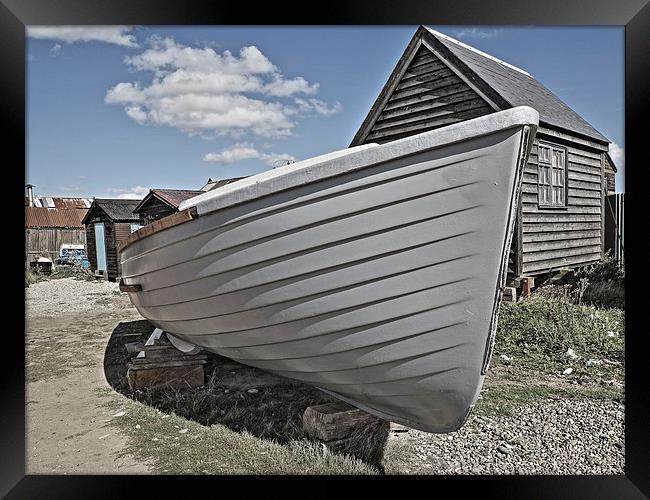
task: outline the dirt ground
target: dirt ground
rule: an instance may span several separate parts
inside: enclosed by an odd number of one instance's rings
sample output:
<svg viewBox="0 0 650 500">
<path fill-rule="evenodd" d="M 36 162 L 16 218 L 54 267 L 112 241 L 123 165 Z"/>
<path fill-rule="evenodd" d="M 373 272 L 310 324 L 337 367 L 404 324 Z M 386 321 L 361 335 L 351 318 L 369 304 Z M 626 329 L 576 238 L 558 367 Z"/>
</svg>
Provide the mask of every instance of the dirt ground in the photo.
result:
<svg viewBox="0 0 650 500">
<path fill-rule="evenodd" d="M 129 393 L 125 378 L 128 354 L 124 348 L 125 343 L 145 339 L 151 329 L 115 283 L 86 281 L 68 278 L 37 282 L 26 289 L 26 460 L 26 471 L 31 474 L 107 474 L 240 473 L 348 473 L 357 466 L 332 469 L 327 457 L 303 455 L 294 468 L 283 466 L 300 455 L 292 454 L 290 440 L 300 436 L 302 411 L 308 406 L 324 402 L 330 397 L 313 388 L 213 355 L 206 366 L 206 375 L 215 374 L 205 387 L 173 393 Z M 560 375 L 550 375 L 499 364 L 497 357 L 487 377 L 478 404 L 466 425 L 454 434 L 437 435 L 411 430 L 391 432 L 382 446 L 384 472 L 391 474 L 622 474 L 624 469 L 624 407 L 618 385 L 576 385 Z M 273 452 L 285 457 L 274 461 L 268 454 L 271 440 L 279 445 Z M 316 472 L 310 466 L 316 459 L 327 463 Z"/>
<path fill-rule="evenodd" d="M 26 342 L 27 351 L 26 426 L 26 470 L 28 474 L 147 473 L 150 467 L 131 456 L 124 454 L 127 438 L 108 425 L 116 412 L 105 407 L 108 396 L 99 389 L 109 388 L 104 373 L 103 362 L 106 340 L 119 322 L 141 319 L 124 294 L 120 294 L 116 284 L 87 282 L 65 279 L 37 283 L 27 289 Z M 67 300 L 76 288 L 88 292 L 77 296 L 76 300 Z M 52 310 L 58 304 L 58 310 Z"/>
</svg>

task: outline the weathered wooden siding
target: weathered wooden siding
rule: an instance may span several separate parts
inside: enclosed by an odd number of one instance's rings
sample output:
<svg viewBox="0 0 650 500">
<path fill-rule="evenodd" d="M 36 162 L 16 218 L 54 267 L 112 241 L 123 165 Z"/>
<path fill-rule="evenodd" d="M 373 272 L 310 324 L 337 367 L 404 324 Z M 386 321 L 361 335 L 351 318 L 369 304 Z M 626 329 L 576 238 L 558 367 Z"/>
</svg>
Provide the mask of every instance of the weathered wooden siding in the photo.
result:
<svg viewBox="0 0 650 500">
<path fill-rule="evenodd" d="M 615 194 L 615 173 L 609 161 L 605 158 L 604 164 L 605 166 L 605 174 L 606 178 L 607 194 Z"/>
<path fill-rule="evenodd" d="M 94 273 L 97 269 L 97 265 L 96 244 L 95 237 L 94 228 L 93 224 L 88 224 L 85 231 L 86 241 L 86 249 L 87 255 L 90 265 L 90 270 Z"/>
<path fill-rule="evenodd" d="M 54 261 L 59 255 L 59 251 L 62 244 L 82 244 L 86 245 L 85 231 L 81 229 L 55 228 L 25 228 L 25 241 L 27 257 L 27 262 L 39 256 L 46 256 Z"/>
<path fill-rule="evenodd" d="M 383 143 L 491 113 L 495 110 L 446 65 L 426 48 L 422 47 L 417 52 L 399 81 L 363 143 L 377 142 Z"/>
<path fill-rule="evenodd" d="M 142 226 L 146 225 L 176 212 L 176 210 L 160 200 L 152 196 L 139 210 L 139 219 Z"/>
<path fill-rule="evenodd" d="M 537 165 L 539 140 L 558 144 L 557 140 L 544 135 L 543 128 L 540 127 L 523 176 L 522 188 L 521 267 L 518 274 L 533 275 L 565 267 L 576 267 L 597 261 L 602 257 L 603 234 L 602 228 L 603 214 L 603 170 L 601 162 L 601 152 L 566 144 L 568 156 L 567 175 L 567 208 L 539 208 L 538 203 L 538 169 Z"/>
<path fill-rule="evenodd" d="M 615 259 L 620 265 L 624 265 L 624 193 L 617 193 L 619 194 L 608 195 L 605 204 L 605 250 L 610 252 L 611 257 Z"/>
<path fill-rule="evenodd" d="M 107 256 L 108 279 L 111 281 L 117 280 L 121 274 L 121 267 L 119 261 L 119 256 L 117 250 L 117 246 L 129 236 L 131 223 L 112 223 L 106 222 L 105 225 L 106 250 Z"/>
<path fill-rule="evenodd" d="M 119 263 L 117 258 L 116 241 L 116 226 L 125 225 L 120 223 L 115 224 L 107 218 L 98 216 L 92 218 L 86 226 L 86 237 L 88 245 L 87 251 L 91 269 L 93 272 L 97 270 L 97 260 L 94 227 L 95 222 L 104 222 L 104 236 L 106 252 L 107 278 L 112 281 L 116 280 L 119 276 Z M 127 231 L 129 231 L 130 224 L 126 222 Z M 122 233 L 123 229 L 118 229 L 117 232 Z"/>
</svg>

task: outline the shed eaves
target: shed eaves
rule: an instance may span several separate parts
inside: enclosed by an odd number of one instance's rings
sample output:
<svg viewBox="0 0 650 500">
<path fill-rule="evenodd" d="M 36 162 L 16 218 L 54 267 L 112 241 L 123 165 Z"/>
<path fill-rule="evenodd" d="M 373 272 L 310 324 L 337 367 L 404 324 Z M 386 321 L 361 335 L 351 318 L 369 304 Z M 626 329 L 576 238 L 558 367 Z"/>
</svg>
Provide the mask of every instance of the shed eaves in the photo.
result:
<svg viewBox="0 0 650 500">
<path fill-rule="evenodd" d="M 585 136 L 600 142 L 609 143 L 610 141 L 538 81 L 526 72 L 459 42 L 430 28 L 425 27 L 428 32 L 464 63 L 498 94 L 513 107 L 523 105 L 532 107 L 540 113 L 540 122 Z"/>
<path fill-rule="evenodd" d="M 203 192 L 199 190 L 185 190 L 163 189 L 152 189 L 151 192 L 159 197 L 171 206 L 177 209 L 181 202 L 198 195 Z"/>
<path fill-rule="evenodd" d="M 138 215 L 134 214 L 133 211 L 140 202 L 140 200 L 135 199 L 101 199 L 95 198 L 94 203 L 104 211 L 113 221 L 122 222 L 131 222 L 129 221 L 137 222 L 139 219 Z"/>
</svg>

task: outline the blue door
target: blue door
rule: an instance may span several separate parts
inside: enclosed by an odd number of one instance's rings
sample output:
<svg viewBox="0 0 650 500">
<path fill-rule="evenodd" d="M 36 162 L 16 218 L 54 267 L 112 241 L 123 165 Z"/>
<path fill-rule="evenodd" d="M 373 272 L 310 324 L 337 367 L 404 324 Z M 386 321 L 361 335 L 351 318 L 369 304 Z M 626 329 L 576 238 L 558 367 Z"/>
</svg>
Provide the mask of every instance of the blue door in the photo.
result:
<svg viewBox="0 0 650 500">
<path fill-rule="evenodd" d="M 97 262 L 97 271 L 107 271 L 106 258 L 106 252 L 104 232 L 105 230 L 103 223 L 94 223 L 95 237 L 96 250 Z"/>
</svg>

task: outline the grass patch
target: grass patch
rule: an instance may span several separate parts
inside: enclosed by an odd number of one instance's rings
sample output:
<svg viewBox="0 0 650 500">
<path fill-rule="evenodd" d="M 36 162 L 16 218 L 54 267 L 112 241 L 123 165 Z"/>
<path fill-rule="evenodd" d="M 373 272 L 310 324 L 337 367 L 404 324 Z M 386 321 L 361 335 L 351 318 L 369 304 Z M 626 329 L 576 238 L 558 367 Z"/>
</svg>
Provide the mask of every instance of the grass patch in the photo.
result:
<svg viewBox="0 0 650 500">
<path fill-rule="evenodd" d="M 534 368 L 544 372 L 559 373 L 570 367 L 574 376 L 597 377 L 623 377 L 624 355 L 624 312 L 618 309 L 602 309 L 573 303 L 562 291 L 554 287 L 547 287 L 526 300 L 514 303 L 506 302 L 501 304 L 495 347 L 495 357 L 502 363 Z"/>
<path fill-rule="evenodd" d="M 274 440 L 284 444 L 305 437 L 302 428 L 302 412 L 309 406 L 330 402 L 331 398 L 315 388 L 287 380 L 286 384 L 256 387 L 252 395 L 245 386 L 234 386 L 226 381 L 222 381 L 218 370 L 214 370 L 211 377 L 204 386 L 179 390 L 171 388 L 152 388 L 128 393 L 133 399 L 158 409 L 192 419 L 206 426 L 217 424 L 225 425 L 237 431 L 246 431 L 260 438 Z"/>
<path fill-rule="evenodd" d="M 567 274 L 560 282 L 568 288 L 576 299 L 576 302 L 602 308 L 612 308 L 625 309 L 625 269 L 621 266 L 607 253 L 602 261 L 579 268 L 575 272 Z"/>
<path fill-rule="evenodd" d="M 31 285 L 47 279 L 47 275 L 32 271 L 33 270 L 25 270 L 25 287 L 29 287 Z"/>
<path fill-rule="evenodd" d="M 78 280 L 89 281 L 96 281 L 97 279 L 94 273 L 77 265 L 65 265 L 63 266 L 57 266 L 50 275 L 47 276 L 47 279 L 52 279 L 73 278 Z"/>
<path fill-rule="evenodd" d="M 113 392 L 113 398 L 106 403 L 108 407 L 127 411 L 124 416 L 113 418 L 108 424 L 118 429 L 129 437 L 128 444 L 123 454 L 130 454 L 153 465 L 159 472 L 167 474 L 377 474 L 374 469 L 353 458 L 332 453 L 320 446 L 308 442 L 292 441 L 285 447 L 276 442 L 258 438 L 247 432 L 235 432 L 222 425 L 205 426 L 173 414 L 165 414 L 156 409 L 124 397 L 116 397 Z M 105 391 L 98 391 L 101 395 L 107 395 Z"/>
<path fill-rule="evenodd" d="M 496 415 L 515 416 L 517 408 L 522 405 L 548 400 L 561 399 L 586 399 L 614 401 L 624 402 L 624 393 L 622 389 L 608 386 L 591 387 L 566 385 L 562 386 L 556 386 L 541 384 L 522 385 L 518 384 L 501 384 L 491 386 L 487 385 L 483 388 L 473 411 L 473 415 Z"/>
<path fill-rule="evenodd" d="M 60 266 L 55 266 L 50 274 L 40 273 L 30 270 L 25 270 L 25 287 L 43 281 L 56 279 L 69 278 L 86 281 L 96 281 L 97 279 L 95 275 L 90 270 L 84 269 L 79 265 L 62 265 Z"/>
</svg>

